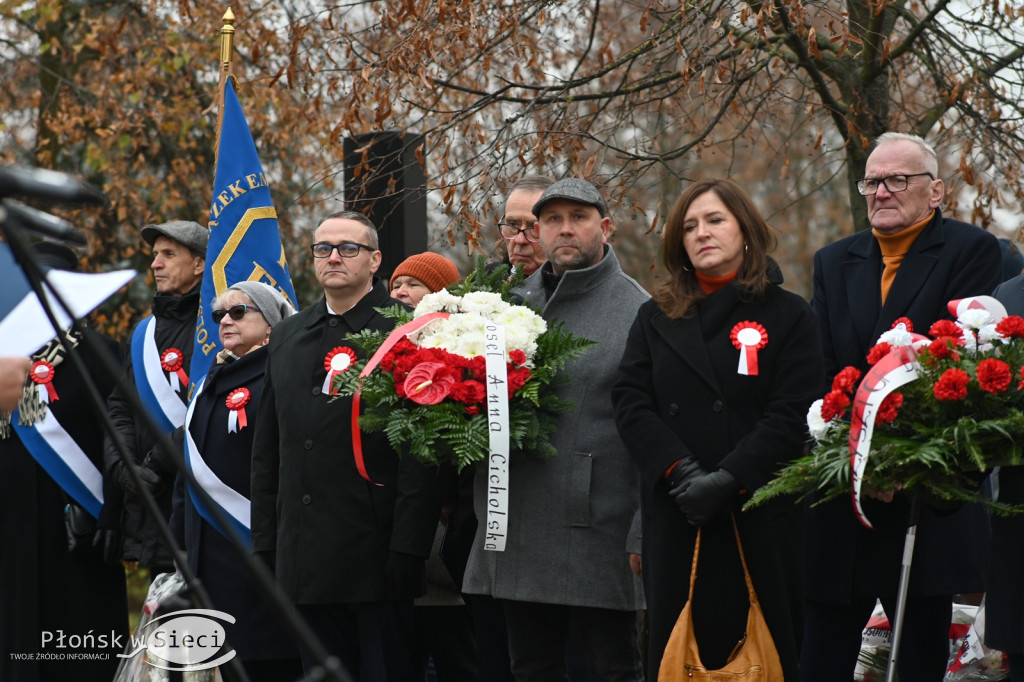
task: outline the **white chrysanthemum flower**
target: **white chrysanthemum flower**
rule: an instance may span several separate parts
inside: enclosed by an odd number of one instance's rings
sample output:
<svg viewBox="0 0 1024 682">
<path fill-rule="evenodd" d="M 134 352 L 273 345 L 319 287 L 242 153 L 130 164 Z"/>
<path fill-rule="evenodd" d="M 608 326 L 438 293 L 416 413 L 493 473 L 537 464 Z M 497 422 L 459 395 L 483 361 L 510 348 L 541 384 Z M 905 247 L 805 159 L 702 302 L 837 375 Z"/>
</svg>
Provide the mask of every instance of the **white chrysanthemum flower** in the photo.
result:
<svg viewBox="0 0 1024 682">
<path fill-rule="evenodd" d="M 812 403 L 808 411 L 806 419 L 809 431 L 813 438 L 820 443 L 828 432 L 831 426 L 831 422 L 826 422 L 822 417 L 822 413 L 823 399 L 818 399 Z"/>
<path fill-rule="evenodd" d="M 880 335 L 876 343 L 887 342 L 894 348 L 898 347 L 911 345 L 913 342 L 913 335 L 907 329 L 905 325 L 901 323 L 894 328 L 887 331 Z"/>
<path fill-rule="evenodd" d="M 963 328 L 973 330 L 978 330 L 982 327 L 993 322 L 991 314 L 987 310 L 980 308 L 966 309 L 958 318 L 957 323 Z"/>
<path fill-rule="evenodd" d="M 440 291 L 428 294 L 424 296 L 414 310 L 414 317 L 418 317 L 433 312 L 445 312 L 454 313 L 459 312 L 462 298 L 453 294 L 442 288 Z"/>
<path fill-rule="evenodd" d="M 490 318 L 500 314 L 511 306 L 503 300 L 499 294 L 490 292 L 477 291 L 468 293 L 462 298 L 460 310 L 466 313 L 477 313 L 485 317 Z"/>
</svg>

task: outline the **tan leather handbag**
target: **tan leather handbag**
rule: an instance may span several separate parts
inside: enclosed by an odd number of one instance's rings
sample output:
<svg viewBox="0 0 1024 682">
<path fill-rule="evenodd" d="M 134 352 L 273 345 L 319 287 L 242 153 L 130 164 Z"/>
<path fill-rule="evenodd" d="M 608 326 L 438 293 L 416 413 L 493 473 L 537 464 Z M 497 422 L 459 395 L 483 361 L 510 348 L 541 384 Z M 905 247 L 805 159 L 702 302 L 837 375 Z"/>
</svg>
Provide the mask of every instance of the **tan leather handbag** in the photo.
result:
<svg viewBox="0 0 1024 682">
<path fill-rule="evenodd" d="M 697 533 L 690 579 L 689 596 L 666 645 L 658 676 L 658 682 L 726 681 L 743 680 L 762 682 L 781 682 L 784 678 L 780 660 L 761 610 L 746 563 L 734 516 L 732 521 L 749 595 L 750 606 L 745 636 L 737 645 L 724 668 L 709 671 L 701 661 L 695 636 L 691 611 L 700 545 L 701 531 Z"/>
</svg>

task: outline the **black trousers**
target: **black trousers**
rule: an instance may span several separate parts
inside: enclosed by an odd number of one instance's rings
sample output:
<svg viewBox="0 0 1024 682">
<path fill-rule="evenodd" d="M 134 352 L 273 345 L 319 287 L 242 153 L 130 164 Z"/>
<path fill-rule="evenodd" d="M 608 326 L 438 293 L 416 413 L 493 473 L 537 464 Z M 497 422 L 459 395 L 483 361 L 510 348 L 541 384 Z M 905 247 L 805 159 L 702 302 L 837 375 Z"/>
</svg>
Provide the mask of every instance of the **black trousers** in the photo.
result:
<svg viewBox="0 0 1024 682">
<path fill-rule="evenodd" d="M 413 600 L 390 600 L 353 604 L 296 605 L 297 611 L 304 618 L 330 654 L 337 656 L 353 678 L 362 682 L 414 682 L 415 678 L 412 654 L 414 646 Z M 303 668 L 307 675 L 317 665 L 304 648 L 301 652 Z"/>
<path fill-rule="evenodd" d="M 819 682 L 826 681 L 847 682 L 852 680 L 862 640 L 861 635 L 875 605 L 874 598 L 859 598 L 847 607 L 810 602 L 805 602 L 804 640 L 801 650 L 800 676 L 801 682 Z M 949 656 L 949 630 L 952 614 L 952 595 L 911 598 L 906 603 L 904 624 L 901 629 L 901 645 L 897 660 L 897 671 L 901 682 L 941 682 L 944 678 Z M 882 605 L 891 621 L 896 615 L 896 601 L 883 600 Z"/>
<path fill-rule="evenodd" d="M 513 676 L 517 682 L 563 682 L 569 680 L 567 660 L 571 629 L 575 627 L 580 637 L 592 680 L 596 682 L 643 682 L 643 678 L 638 641 L 636 612 L 586 607 L 557 605 L 505 600 L 500 600 L 504 608 Z"/>
</svg>

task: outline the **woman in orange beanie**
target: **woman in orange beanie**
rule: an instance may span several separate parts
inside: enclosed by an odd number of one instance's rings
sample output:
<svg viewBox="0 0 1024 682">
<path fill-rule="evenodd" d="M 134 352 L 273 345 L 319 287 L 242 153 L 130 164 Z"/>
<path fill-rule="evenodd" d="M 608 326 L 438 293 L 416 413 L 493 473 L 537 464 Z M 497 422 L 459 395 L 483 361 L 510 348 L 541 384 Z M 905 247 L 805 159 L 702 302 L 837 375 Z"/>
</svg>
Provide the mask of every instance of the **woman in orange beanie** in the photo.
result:
<svg viewBox="0 0 1024 682">
<path fill-rule="evenodd" d="M 409 257 L 396 267 L 390 281 L 390 289 L 392 297 L 415 307 L 426 294 L 436 292 L 457 282 L 460 278 L 459 271 L 453 262 L 444 256 L 431 252 L 424 252 Z"/>
</svg>

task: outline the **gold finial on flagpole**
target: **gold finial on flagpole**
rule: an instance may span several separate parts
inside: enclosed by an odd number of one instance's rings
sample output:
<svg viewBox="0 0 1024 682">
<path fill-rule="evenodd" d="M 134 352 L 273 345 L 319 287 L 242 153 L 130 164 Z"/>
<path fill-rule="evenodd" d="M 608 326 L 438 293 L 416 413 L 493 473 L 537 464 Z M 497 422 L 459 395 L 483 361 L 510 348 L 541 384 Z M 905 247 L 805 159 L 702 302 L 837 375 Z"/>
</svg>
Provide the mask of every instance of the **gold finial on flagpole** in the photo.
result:
<svg viewBox="0 0 1024 682">
<path fill-rule="evenodd" d="M 214 167 L 216 171 L 217 156 L 219 155 L 219 144 L 224 112 L 224 95 L 227 79 L 231 77 L 231 67 L 233 58 L 235 29 L 233 25 L 236 18 L 229 6 L 222 17 L 223 23 L 220 33 L 220 65 L 218 99 L 218 114 L 215 144 L 215 162 Z"/>
</svg>

